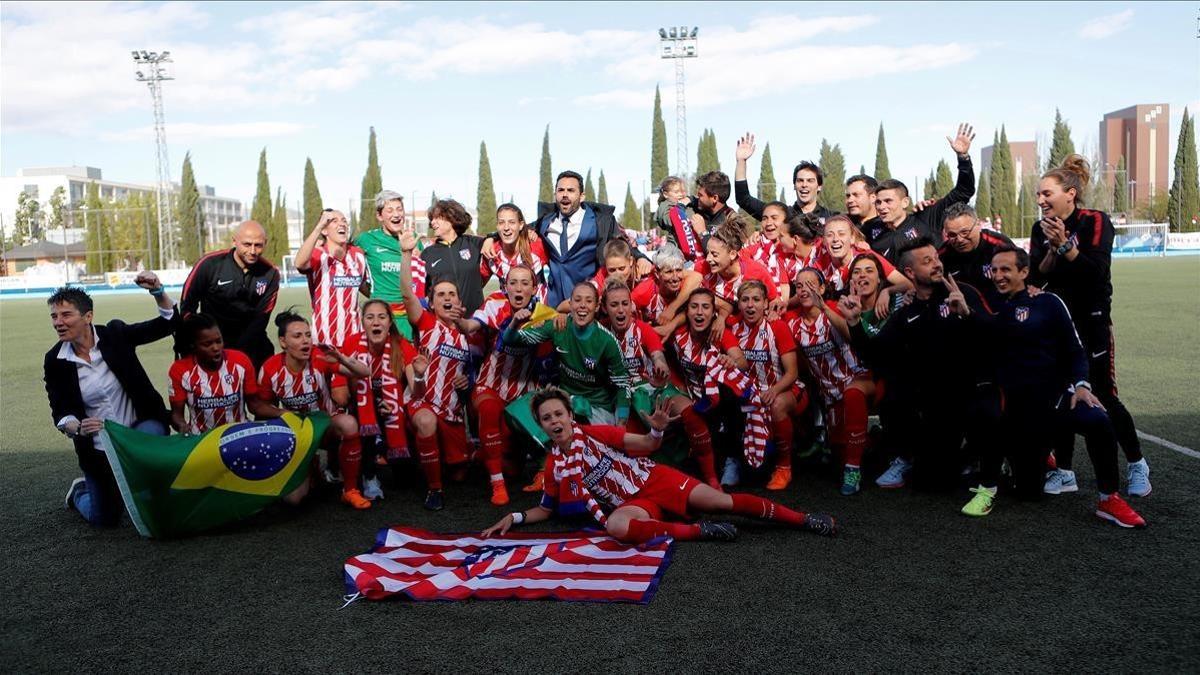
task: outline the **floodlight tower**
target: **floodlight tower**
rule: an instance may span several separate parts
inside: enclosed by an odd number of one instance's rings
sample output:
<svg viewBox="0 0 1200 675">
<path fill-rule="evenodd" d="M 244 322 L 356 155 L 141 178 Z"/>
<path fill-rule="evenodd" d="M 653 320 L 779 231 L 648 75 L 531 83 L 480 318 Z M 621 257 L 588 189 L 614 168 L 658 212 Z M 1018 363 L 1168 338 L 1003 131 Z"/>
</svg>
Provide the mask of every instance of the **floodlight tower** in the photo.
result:
<svg viewBox="0 0 1200 675">
<path fill-rule="evenodd" d="M 162 82 L 175 79 L 169 73 L 165 64 L 172 63 L 169 51 L 149 52 L 143 50 L 130 52 L 137 67 L 135 72 L 137 81 L 146 83 L 152 96 L 155 128 L 157 182 L 155 191 L 159 242 L 159 266 L 164 268 L 176 260 L 177 252 L 175 230 L 172 222 L 171 195 L 173 191 L 165 130 L 165 122 L 162 92 Z"/>
<path fill-rule="evenodd" d="M 677 152 L 676 173 L 687 182 L 689 172 L 685 91 L 685 80 L 684 59 L 697 57 L 698 27 L 678 26 L 667 28 L 659 28 L 661 59 L 674 59 L 676 74 L 676 108 Z"/>
</svg>

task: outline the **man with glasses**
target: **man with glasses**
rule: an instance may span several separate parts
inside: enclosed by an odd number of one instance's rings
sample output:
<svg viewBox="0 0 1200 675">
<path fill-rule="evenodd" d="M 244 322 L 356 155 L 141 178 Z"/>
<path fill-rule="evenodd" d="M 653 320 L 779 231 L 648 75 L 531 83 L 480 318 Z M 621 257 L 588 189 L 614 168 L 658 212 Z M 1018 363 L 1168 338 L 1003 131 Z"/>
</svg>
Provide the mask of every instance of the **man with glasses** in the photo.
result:
<svg viewBox="0 0 1200 675">
<path fill-rule="evenodd" d="M 947 275 L 959 282 L 965 282 L 982 291 L 993 288 L 991 271 L 993 257 L 998 251 L 1011 250 L 1015 247 L 1012 241 L 1003 234 L 982 227 L 974 209 L 966 203 L 955 203 L 946 208 L 942 232 L 944 242 L 939 248 L 938 253 Z"/>
</svg>

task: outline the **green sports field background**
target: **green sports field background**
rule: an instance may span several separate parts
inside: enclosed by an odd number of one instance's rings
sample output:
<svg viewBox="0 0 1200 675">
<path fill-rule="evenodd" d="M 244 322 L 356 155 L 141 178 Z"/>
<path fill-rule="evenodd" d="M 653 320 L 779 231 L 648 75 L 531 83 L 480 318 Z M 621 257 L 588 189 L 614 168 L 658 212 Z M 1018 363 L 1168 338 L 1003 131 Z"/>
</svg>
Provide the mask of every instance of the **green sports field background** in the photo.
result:
<svg viewBox="0 0 1200 675">
<path fill-rule="evenodd" d="M 1155 493 L 1133 504 L 1151 523 L 1147 531 L 1122 531 L 1093 517 L 1094 490 L 1086 453 L 1077 452 L 1081 492 L 1030 505 L 1000 500 L 992 516 L 977 522 L 957 514 L 968 495 L 930 496 L 868 488 L 858 498 L 841 498 L 831 477 L 804 473 L 779 499 L 790 506 L 827 511 L 840 517 L 846 532 L 833 541 L 746 523 L 737 544 L 682 544 L 653 604 L 646 607 L 552 603 L 357 603 L 339 612 L 344 558 L 369 548 L 378 527 L 405 524 L 443 531 L 480 530 L 504 512 L 489 506 L 482 478 L 447 488 L 447 511 L 434 515 L 421 510 L 419 490 L 388 491 L 386 502 L 360 514 L 325 498 L 294 512 L 276 508 L 249 522 L 203 537 L 180 541 L 143 541 L 127 522 L 117 530 L 94 530 L 62 507 L 62 494 L 78 470 L 70 444 L 52 428 L 42 381 L 42 357 L 55 340 L 42 300 L 0 300 L 0 525 L 6 585 L 0 618 L 0 643 L 9 671 L 79 670 L 502 671 L 646 671 L 684 668 L 793 671 L 864 670 L 1196 670 L 1200 663 L 1200 460 L 1145 442 Z M 1200 348 L 1200 257 L 1118 260 L 1114 265 L 1118 385 L 1141 431 L 1200 450 Z M 152 299 L 138 294 L 97 297 L 97 322 L 154 316 Z M 164 390 L 170 348 L 166 342 L 142 349 L 143 363 Z M 283 291 L 278 308 L 308 305 L 304 289 Z M 535 498 L 517 493 L 513 507 L 530 507 Z"/>
</svg>

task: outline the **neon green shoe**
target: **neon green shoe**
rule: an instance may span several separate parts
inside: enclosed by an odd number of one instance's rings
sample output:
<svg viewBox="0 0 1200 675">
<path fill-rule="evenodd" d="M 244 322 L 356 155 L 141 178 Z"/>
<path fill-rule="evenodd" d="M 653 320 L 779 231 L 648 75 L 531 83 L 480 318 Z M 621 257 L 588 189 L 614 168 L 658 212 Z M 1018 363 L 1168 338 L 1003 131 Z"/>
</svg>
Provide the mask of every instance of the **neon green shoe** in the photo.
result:
<svg viewBox="0 0 1200 675">
<path fill-rule="evenodd" d="M 963 514 L 975 517 L 982 517 L 987 515 L 991 512 L 996 494 L 996 488 L 987 488 L 981 485 L 979 487 L 969 489 L 976 495 L 960 510 Z"/>
</svg>

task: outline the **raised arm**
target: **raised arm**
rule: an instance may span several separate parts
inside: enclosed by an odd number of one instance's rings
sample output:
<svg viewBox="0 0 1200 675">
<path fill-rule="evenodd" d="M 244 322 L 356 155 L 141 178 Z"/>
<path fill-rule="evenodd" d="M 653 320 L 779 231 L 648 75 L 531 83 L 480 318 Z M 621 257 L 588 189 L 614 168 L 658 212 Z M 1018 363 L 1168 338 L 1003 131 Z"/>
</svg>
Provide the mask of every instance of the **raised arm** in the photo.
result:
<svg viewBox="0 0 1200 675">
<path fill-rule="evenodd" d="M 400 288 L 407 313 L 407 318 L 411 324 L 416 325 L 424 314 L 424 309 L 412 289 L 412 260 L 417 241 L 414 232 L 410 229 L 405 229 L 400 236 L 400 245 L 402 252 L 402 257 L 399 274 L 400 278 Z"/>
<path fill-rule="evenodd" d="M 747 160 L 755 153 L 754 134 L 747 133 L 738 140 L 735 158 L 735 200 L 738 205 L 756 219 L 761 219 L 764 203 L 750 194 L 747 178 Z"/>
<path fill-rule="evenodd" d="M 295 266 L 297 270 L 302 273 L 307 273 L 312 267 L 312 255 L 318 243 L 323 237 L 323 229 L 332 217 L 332 212 L 327 211 L 322 213 L 314 228 L 306 238 L 298 250 L 295 257 Z"/>
</svg>

